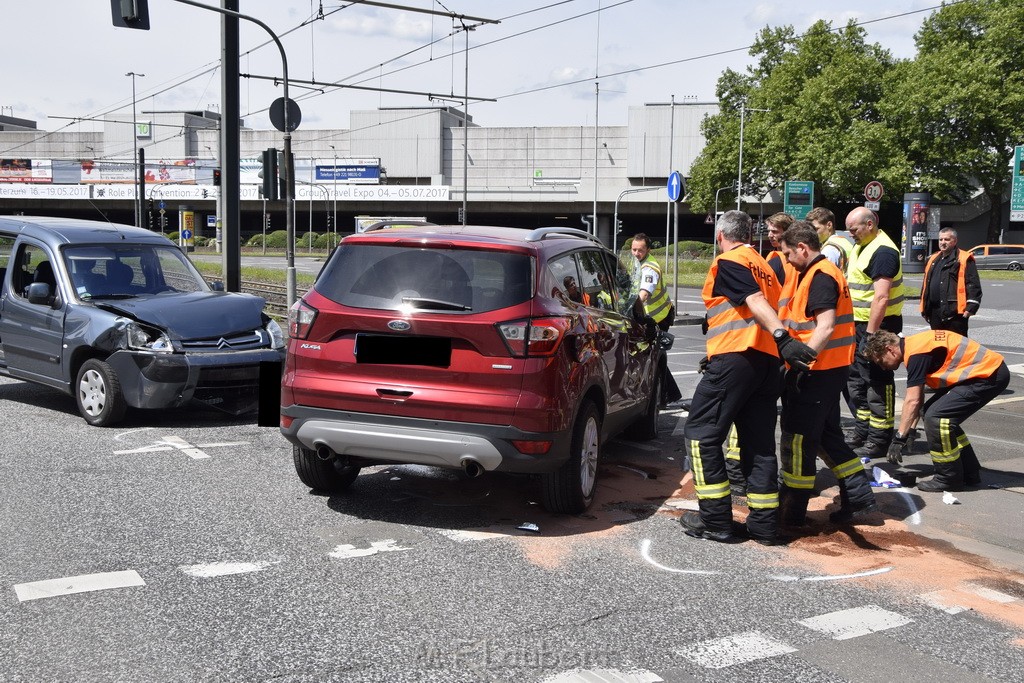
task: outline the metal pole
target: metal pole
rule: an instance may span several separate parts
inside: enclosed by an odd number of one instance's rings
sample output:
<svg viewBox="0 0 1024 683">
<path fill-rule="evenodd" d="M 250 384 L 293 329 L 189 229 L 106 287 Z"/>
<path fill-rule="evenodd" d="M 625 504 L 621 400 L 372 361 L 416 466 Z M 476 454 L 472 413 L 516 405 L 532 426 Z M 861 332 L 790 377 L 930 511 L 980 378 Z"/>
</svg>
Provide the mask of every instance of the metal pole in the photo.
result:
<svg viewBox="0 0 1024 683">
<path fill-rule="evenodd" d="M 595 82 L 595 129 L 594 148 L 595 152 L 594 167 L 594 196 L 591 228 L 595 237 L 598 235 L 597 214 L 598 190 L 598 139 L 599 135 L 598 131 L 599 119 L 599 82 Z"/>
<path fill-rule="evenodd" d="M 639 188 L 626 189 L 620 192 L 614 204 L 613 223 L 613 238 L 612 251 L 617 253 L 618 249 L 617 239 L 618 213 L 618 208 L 620 200 L 626 195 L 640 192 L 665 190 L 660 187 L 641 187 Z"/>
<path fill-rule="evenodd" d="M 309 224 L 308 247 L 308 253 L 312 253 L 313 233 L 313 194 L 310 186 L 306 189 L 309 193 Z M 315 161 L 311 156 L 311 166 L 315 165 Z"/>
<path fill-rule="evenodd" d="M 334 164 L 332 172 L 333 180 L 333 217 L 332 224 L 333 236 L 330 243 L 331 250 L 334 247 L 337 241 L 337 155 L 334 145 L 330 145 L 330 146 L 334 152 L 333 160 Z"/>
<path fill-rule="evenodd" d="M 135 219 L 134 223 L 137 227 L 141 227 L 142 207 L 140 195 L 139 172 L 137 137 L 136 92 L 136 77 L 144 77 L 145 74 L 137 73 L 131 70 L 124 75 L 130 76 L 132 80 L 132 116 L 133 126 L 131 138 L 133 149 L 133 172 L 135 193 L 134 208 L 133 210 Z"/>
<path fill-rule="evenodd" d="M 671 239 L 671 213 L 670 209 L 672 202 L 666 195 L 666 229 L 665 252 L 665 269 L 664 274 L 666 278 L 669 270 L 669 246 Z M 666 177 L 670 177 L 674 170 L 673 167 L 674 127 L 674 95 L 672 95 L 670 109 L 670 133 L 669 166 Z"/>
<path fill-rule="evenodd" d="M 463 122 L 464 134 L 464 155 L 463 182 L 462 225 L 466 227 L 468 219 L 468 134 L 468 125 L 469 121 L 468 110 L 468 58 L 469 54 L 468 39 L 470 29 L 463 21 L 462 25 L 465 36 L 465 65 L 464 88 L 464 118 Z"/>
<path fill-rule="evenodd" d="M 673 280 L 674 284 L 672 301 L 676 305 L 678 311 L 678 202 L 672 202 L 673 212 L 673 238 L 672 242 L 673 264 Z M 670 152 L 669 157 L 670 173 L 675 172 L 674 161 L 674 93 L 670 101 Z M 666 260 L 668 257 L 668 250 L 666 245 Z M 680 193 L 684 190 L 681 186 Z M 668 270 L 666 267 L 666 275 Z"/>
<path fill-rule="evenodd" d="M 737 183 L 737 204 L 736 209 L 741 210 L 742 182 L 743 150 L 744 122 L 745 120 L 745 99 L 741 104 L 741 118 L 739 138 L 739 155 Z"/>
<path fill-rule="evenodd" d="M 265 257 L 266 253 L 266 240 L 267 218 L 267 201 L 264 197 L 263 202 L 263 210 L 262 233 L 263 237 L 262 244 L 262 252 Z"/>
</svg>

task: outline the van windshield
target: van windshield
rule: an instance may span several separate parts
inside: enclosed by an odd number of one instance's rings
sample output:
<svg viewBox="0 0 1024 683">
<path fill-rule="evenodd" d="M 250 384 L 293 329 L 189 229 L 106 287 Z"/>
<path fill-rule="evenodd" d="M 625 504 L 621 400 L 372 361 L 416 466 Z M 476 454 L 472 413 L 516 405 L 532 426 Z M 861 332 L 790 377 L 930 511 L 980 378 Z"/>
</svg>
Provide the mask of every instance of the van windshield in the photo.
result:
<svg viewBox="0 0 1024 683">
<path fill-rule="evenodd" d="M 172 246 L 142 245 L 69 246 L 62 253 L 75 290 L 81 299 L 111 299 L 160 294 L 167 292 L 199 292 L 210 291 L 209 286 L 180 250 Z"/>
</svg>

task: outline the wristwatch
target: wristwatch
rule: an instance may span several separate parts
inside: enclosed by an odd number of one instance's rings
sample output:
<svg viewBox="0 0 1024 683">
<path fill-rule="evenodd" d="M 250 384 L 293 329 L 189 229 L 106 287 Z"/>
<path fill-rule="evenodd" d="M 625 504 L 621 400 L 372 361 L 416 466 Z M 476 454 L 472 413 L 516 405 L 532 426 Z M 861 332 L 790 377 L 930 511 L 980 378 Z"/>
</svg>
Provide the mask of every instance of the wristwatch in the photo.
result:
<svg viewBox="0 0 1024 683">
<path fill-rule="evenodd" d="M 775 342 L 778 342 L 788 335 L 787 331 L 783 328 L 779 328 L 772 332 L 772 336 Z"/>
</svg>

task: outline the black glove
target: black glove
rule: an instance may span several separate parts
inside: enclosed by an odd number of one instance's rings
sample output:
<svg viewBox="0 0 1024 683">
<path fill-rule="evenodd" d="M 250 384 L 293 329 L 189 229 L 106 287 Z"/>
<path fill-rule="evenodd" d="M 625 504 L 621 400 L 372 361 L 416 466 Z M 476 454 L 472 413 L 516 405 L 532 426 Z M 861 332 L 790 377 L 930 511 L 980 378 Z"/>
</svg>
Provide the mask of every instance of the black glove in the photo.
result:
<svg viewBox="0 0 1024 683">
<path fill-rule="evenodd" d="M 703 356 L 698 363 L 697 370 L 699 374 L 703 374 L 706 370 L 709 362 L 709 358 L 707 356 Z"/>
<path fill-rule="evenodd" d="M 705 335 L 707 334 L 709 327 L 708 315 L 706 313 L 701 324 L 702 333 Z"/>
<path fill-rule="evenodd" d="M 816 352 L 808 346 L 788 334 L 780 336 L 776 341 L 779 353 L 783 360 L 787 362 L 792 369 L 799 370 L 809 370 L 809 365 L 816 357 Z"/>
<path fill-rule="evenodd" d="M 897 432 L 893 437 L 887 451 L 887 461 L 892 464 L 897 465 L 902 463 L 903 459 L 902 454 L 907 444 L 908 437 Z"/>
</svg>

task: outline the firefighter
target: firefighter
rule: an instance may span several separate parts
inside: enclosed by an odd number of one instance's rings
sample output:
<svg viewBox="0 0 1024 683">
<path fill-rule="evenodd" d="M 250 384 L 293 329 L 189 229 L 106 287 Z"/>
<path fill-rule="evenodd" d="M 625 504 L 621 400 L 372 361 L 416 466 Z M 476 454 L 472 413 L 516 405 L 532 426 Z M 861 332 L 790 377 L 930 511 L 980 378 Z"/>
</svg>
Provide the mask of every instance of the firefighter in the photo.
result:
<svg viewBox="0 0 1024 683">
<path fill-rule="evenodd" d="M 795 221 L 780 238 L 781 249 L 797 274 L 783 286 L 782 297 L 790 302 L 779 311 L 782 324 L 797 338 L 816 352 L 818 356 L 807 372 L 789 368 L 786 374 L 782 399 L 781 436 L 782 485 L 780 491 L 780 524 L 793 527 L 804 525 L 816 478 L 816 459 L 819 455 L 837 478 L 840 488 L 840 509 L 829 516 L 835 522 L 859 521 L 878 508 L 860 460 L 845 440 L 840 421 L 840 396 L 847 381 L 855 347 L 855 333 L 852 301 L 843 273 L 821 253 L 819 237 L 813 225 L 804 221 Z"/>
<path fill-rule="evenodd" d="M 933 330 L 944 329 L 968 336 L 968 319 L 979 311 L 982 295 L 980 277 L 972 254 L 957 247 L 958 241 L 956 229 L 944 228 L 939 231 L 939 251 L 930 257 L 926 264 L 922 284 L 920 304 L 921 314 Z"/>
<path fill-rule="evenodd" d="M 785 286 L 787 278 L 795 277 L 795 269 L 788 264 L 785 256 L 780 248 L 779 239 L 783 233 L 794 222 L 794 218 L 788 214 L 780 212 L 769 217 L 766 221 L 768 238 L 773 250 L 767 254 L 766 260 L 775 272 L 780 287 Z M 781 306 L 786 302 L 780 302 Z"/>
<path fill-rule="evenodd" d="M 875 214 L 865 207 L 857 207 L 846 217 L 846 226 L 855 240 L 847 272 L 847 279 L 853 301 L 858 350 L 869 335 L 881 329 L 899 333 L 903 328 L 902 308 L 904 289 L 900 252 L 889 237 L 879 228 Z M 895 406 L 895 380 L 893 372 L 874 365 L 861 354 L 857 352 L 848 384 L 851 401 L 855 409 L 855 427 L 848 440 L 859 457 L 879 458 L 885 456 L 893 434 Z"/>
<path fill-rule="evenodd" d="M 917 483 L 918 490 L 929 492 L 961 490 L 964 486 L 976 486 L 981 483 L 980 464 L 973 447 L 960 424 L 1002 392 L 1008 386 L 1010 375 L 1003 356 L 960 334 L 944 330 L 927 330 L 904 338 L 887 331 L 878 331 L 870 337 L 865 348 L 866 355 L 875 363 L 891 371 L 905 363 L 907 371 L 907 388 L 898 432 L 887 452 L 889 462 L 899 465 L 910 432 L 923 414 L 926 436 L 935 470 L 935 476 Z M 936 391 L 922 407 L 924 385 Z"/>
<path fill-rule="evenodd" d="M 814 226 L 817 232 L 821 246 L 821 253 L 845 274 L 853 246 L 850 241 L 836 234 L 835 229 L 835 216 L 832 211 L 824 207 L 814 207 L 807 215 L 805 219 Z"/>
<path fill-rule="evenodd" d="M 693 397 L 684 432 L 687 465 L 691 466 L 700 511 L 684 512 L 680 521 L 687 535 L 720 542 L 734 542 L 742 538 L 733 532 L 731 491 L 722 448 L 732 424 L 737 428 L 743 472 L 746 476 L 748 513 L 745 533 L 761 544 L 777 544 L 778 472 L 775 443 L 776 407 L 780 391 L 780 356 L 796 369 L 806 369 L 815 356 L 813 350 L 786 332 L 776 313 L 780 289 L 771 267 L 750 244 L 751 219 L 745 212 L 727 211 L 719 220 L 714 234 L 721 253 L 713 261 L 701 292 L 707 311 L 707 365 Z"/>
</svg>

